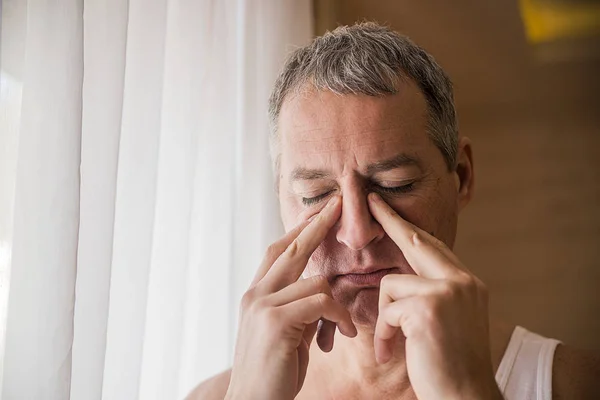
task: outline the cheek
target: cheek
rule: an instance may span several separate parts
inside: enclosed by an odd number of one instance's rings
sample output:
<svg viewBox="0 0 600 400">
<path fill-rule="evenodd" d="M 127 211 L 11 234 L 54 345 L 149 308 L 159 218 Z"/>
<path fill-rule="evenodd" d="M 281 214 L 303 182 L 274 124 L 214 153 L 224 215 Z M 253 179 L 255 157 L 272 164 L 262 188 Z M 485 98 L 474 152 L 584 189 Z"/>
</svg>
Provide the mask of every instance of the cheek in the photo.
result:
<svg viewBox="0 0 600 400">
<path fill-rule="evenodd" d="M 280 210 L 280 214 L 283 225 L 286 232 L 290 230 L 295 226 L 298 215 L 301 210 L 298 210 L 297 204 L 294 200 L 293 196 L 290 192 L 285 181 L 281 180 L 279 184 L 279 192 L 278 194 Z"/>
<path fill-rule="evenodd" d="M 323 242 L 312 254 L 302 275 L 304 279 L 305 278 L 311 277 L 316 275 L 320 275 L 324 274 L 327 262 L 332 257 L 328 257 L 327 247 Z"/>
<path fill-rule="evenodd" d="M 280 206 L 281 218 L 286 232 L 294 228 L 298 224 L 305 214 L 303 208 L 298 206 L 296 203 L 287 197 L 280 197 Z M 303 218 L 305 219 L 310 217 L 310 216 Z"/>
<path fill-rule="evenodd" d="M 304 273 L 303 275 L 306 277 L 317 275 L 327 275 L 340 270 L 341 264 L 350 262 L 349 254 L 345 251 L 345 247 L 336 240 L 335 227 L 327 236 L 325 239 L 313 253 L 310 258 Z"/>
<path fill-rule="evenodd" d="M 295 213 L 293 210 L 286 201 L 280 201 L 280 208 L 281 218 L 284 228 L 285 231 L 287 232 L 293 228 L 293 224 L 292 222 L 296 217 L 295 218 Z"/>
<path fill-rule="evenodd" d="M 328 202 L 322 202 L 318 205 L 307 207 L 304 206 L 294 198 L 280 198 L 280 206 L 281 218 L 286 232 L 292 229 L 300 223 L 319 213 Z"/>
<path fill-rule="evenodd" d="M 332 235 L 330 231 L 325 239 L 317 248 L 312 254 L 307 265 L 306 269 L 310 272 L 311 276 L 322 273 L 326 266 L 332 259 L 332 255 L 336 253 L 335 250 L 335 246 L 332 245 Z"/>
<path fill-rule="evenodd" d="M 410 197 L 389 202 L 390 206 L 400 215 L 405 219 L 420 228 L 431 234 L 451 246 L 454 241 L 454 237 L 456 233 L 456 223 L 458 210 L 456 204 L 456 196 L 443 190 L 435 190 L 424 194 L 416 195 Z"/>
</svg>

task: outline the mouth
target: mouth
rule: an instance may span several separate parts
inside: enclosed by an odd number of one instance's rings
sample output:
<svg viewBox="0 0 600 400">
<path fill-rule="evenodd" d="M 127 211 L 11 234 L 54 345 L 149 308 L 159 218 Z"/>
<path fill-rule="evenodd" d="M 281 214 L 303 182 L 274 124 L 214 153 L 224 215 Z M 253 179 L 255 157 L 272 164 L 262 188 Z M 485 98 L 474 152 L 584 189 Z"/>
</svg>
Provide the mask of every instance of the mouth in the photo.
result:
<svg viewBox="0 0 600 400">
<path fill-rule="evenodd" d="M 379 287 L 382 278 L 389 274 L 396 273 L 400 273 L 400 270 L 397 268 L 388 268 L 386 269 L 381 269 L 362 272 L 342 274 L 336 276 L 335 280 L 343 284 L 348 284 L 356 286 L 365 287 Z"/>
</svg>

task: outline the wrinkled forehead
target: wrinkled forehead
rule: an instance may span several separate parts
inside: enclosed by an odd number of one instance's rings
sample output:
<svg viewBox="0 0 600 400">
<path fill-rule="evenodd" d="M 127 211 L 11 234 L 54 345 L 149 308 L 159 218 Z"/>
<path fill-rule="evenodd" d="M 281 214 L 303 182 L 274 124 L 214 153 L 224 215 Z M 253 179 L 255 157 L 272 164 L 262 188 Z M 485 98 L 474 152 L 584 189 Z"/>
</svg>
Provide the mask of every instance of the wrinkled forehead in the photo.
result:
<svg viewBox="0 0 600 400">
<path fill-rule="evenodd" d="M 401 153 L 414 157 L 422 156 L 426 146 L 431 144 L 427 134 L 427 109 L 425 100 L 417 86 L 408 82 L 398 94 L 378 97 L 363 95 L 340 95 L 327 91 L 307 90 L 291 97 L 284 102 L 279 119 L 279 131 L 281 147 L 280 174 L 284 176 L 296 167 L 341 169 L 352 168 L 359 169 L 374 162 L 391 158 Z"/>
</svg>

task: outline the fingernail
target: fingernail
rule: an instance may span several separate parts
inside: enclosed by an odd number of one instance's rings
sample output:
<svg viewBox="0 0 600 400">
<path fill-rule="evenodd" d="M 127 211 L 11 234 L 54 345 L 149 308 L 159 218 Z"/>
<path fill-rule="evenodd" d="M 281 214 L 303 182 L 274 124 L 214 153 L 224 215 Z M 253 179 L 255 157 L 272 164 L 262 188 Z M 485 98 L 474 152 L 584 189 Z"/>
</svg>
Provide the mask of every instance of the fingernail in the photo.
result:
<svg viewBox="0 0 600 400">
<path fill-rule="evenodd" d="M 368 197 L 369 197 L 370 200 L 374 202 L 378 202 L 380 199 L 380 197 L 375 193 L 369 193 Z"/>
<path fill-rule="evenodd" d="M 334 206 L 338 203 L 339 199 L 339 196 L 334 196 L 329 202 L 328 201 L 327 208 L 330 208 Z"/>
</svg>

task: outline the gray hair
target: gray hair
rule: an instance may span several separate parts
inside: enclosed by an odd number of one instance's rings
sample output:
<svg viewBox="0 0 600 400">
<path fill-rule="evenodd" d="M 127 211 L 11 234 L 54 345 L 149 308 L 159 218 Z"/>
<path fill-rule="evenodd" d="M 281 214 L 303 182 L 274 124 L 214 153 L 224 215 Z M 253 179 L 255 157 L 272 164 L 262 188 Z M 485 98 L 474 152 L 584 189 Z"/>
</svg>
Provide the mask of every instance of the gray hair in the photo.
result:
<svg viewBox="0 0 600 400">
<path fill-rule="evenodd" d="M 279 172 L 280 140 L 277 127 L 279 114 L 286 96 L 292 92 L 297 92 L 308 84 L 318 90 L 327 90 L 337 94 L 362 94 L 372 96 L 383 96 L 397 93 L 400 79 L 410 78 L 417 84 L 425 97 L 428 109 L 428 126 L 429 136 L 441 151 L 449 168 L 454 169 L 457 161 L 458 129 L 451 81 L 432 56 L 405 36 L 401 35 L 387 27 L 370 22 L 348 26 L 340 26 L 333 31 L 316 38 L 308 45 L 294 51 L 285 62 L 284 67 L 276 81 L 269 100 L 270 139 L 271 155 L 276 175 Z"/>
</svg>

